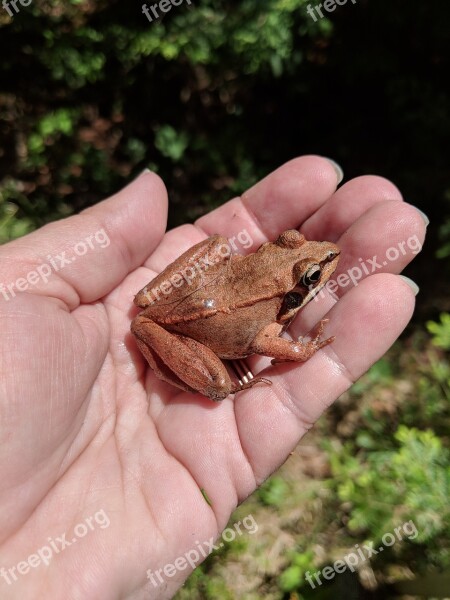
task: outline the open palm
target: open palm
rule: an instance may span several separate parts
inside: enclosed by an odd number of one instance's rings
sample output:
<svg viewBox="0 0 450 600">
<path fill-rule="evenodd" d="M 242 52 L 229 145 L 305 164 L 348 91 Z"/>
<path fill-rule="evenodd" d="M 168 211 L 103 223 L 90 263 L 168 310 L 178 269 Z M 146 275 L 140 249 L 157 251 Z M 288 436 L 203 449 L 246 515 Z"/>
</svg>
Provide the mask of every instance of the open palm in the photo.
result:
<svg viewBox="0 0 450 600">
<path fill-rule="evenodd" d="M 192 224 L 165 233 L 167 204 L 165 188 L 157 176 L 147 171 L 117 195 L 75 217 L 51 224 L 0 249 L 0 279 L 5 285 L 0 300 L 0 537 L 0 598 L 131 599 L 170 598 L 193 569 L 180 561 L 178 570 L 149 581 L 147 571 L 154 573 L 201 544 L 207 545 L 225 527 L 233 509 L 285 460 L 289 453 L 324 410 L 385 352 L 405 327 L 414 309 L 414 292 L 398 274 L 415 255 L 407 249 L 368 276 L 364 274 L 358 286 L 347 285 L 338 290 L 339 302 L 328 293 L 302 311 L 289 331 L 295 336 L 306 333 L 325 314 L 330 320 L 325 333 L 337 339 L 303 364 L 270 365 L 269 358 L 253 357 L 248 361 L 254 373 L 270 376 L 273 386 L 257 386 L 218 403 L 181 391 L 156 379 L 137 349 L 128 328 L 137 311 L 132 304 L 134 294 L 187 248 L 214 232 L 230 237 L 245 229 L 254 241 L 251 251 L 288 228 L 299 228 L 307 239 L 334 241 L 342 250 L 337 275 L 415 236 L 422 242 L 426 225 L 415 208 L 403 202 L 398 189 L 383 178 L 368 176 L 349 181 L 336 192 L 337 173 L 326 159 L 309 156 L 290 161 L 244 194 Z M 58 255 L 74 256 L 73 248 L 90 237 L 91 245 L 86 253 L 19 293 L 20 279 Z M 99 245 L 92 236 L 103 229 L 110 243 Z M 5 289 L 16 281 L 15 295 Z M 204 488 L 212 505 L 202 496 Z"/>
</svg>

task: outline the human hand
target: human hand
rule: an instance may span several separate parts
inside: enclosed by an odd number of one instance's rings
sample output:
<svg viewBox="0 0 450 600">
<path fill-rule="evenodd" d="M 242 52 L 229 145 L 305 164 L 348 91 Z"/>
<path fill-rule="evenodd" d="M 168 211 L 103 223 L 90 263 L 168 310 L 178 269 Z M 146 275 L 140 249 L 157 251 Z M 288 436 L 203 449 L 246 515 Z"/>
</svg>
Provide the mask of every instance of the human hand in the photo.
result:
<svg viewBox="0 0 450 600">
<path fill-rule="evenodd" d="M 0 296 L 0 421 L 0 598 L 134 599 L 171 597 L 193 569 L 188 565 L 156 587 L 146 576 L 147 569 L 154 573 L 222 531 L 233 509 L 279 466 L 321 413 L 388 349 L 410 320 L 414 305 L 414 291 L 398 274 L 415 255 L 405 241 L 415 237 L 421 245 L 426 226 L 418 210 L 404 202 L 394 185 L 380 177 L 364 176 L 348 182 L 335 192 L 338 177 L 331 163 L 321 157 L 302 157 L 284 165 L 244 194 L 198 220 L 196 225 L 185 225 L 165 234 L 167 201 L 164 185 L 155 174 L 145 173 L 118 194 L 78 215 L 52 224 L 0 248 L 0 279 L 5 285 Z M 330 317 L 326 333 L 337 338 L 304 364 L 287 363 L 270 367 L 270 358 L 253 357 L 247 361 L 254 373 L 271 377 L 272 387 L 257 386 L 218 403 L 181 391 L 157 379 L 138 351 L 129 332 L 134 294 L 183 251 L 214 232 L 230 237 L 245 228 L 255 243 L 251 250 L 289 228 L 299 228 L 307 239 L 334 241 L 341 247 L 341 258 L 336 275 L 367 262 L 377 256 L 381 267 L 368 277 L 364 272 L 358 285 L 338 288 L 339 303 L 328 293 L 303 309 L 289 330 L 294 337 L 310 330 L 324 315 Z M 27 293 L 8 293 L 8 285 L 38 268 L 58 255 L 74 256 L 73 248 L 90 237 L 87 253 L 28 287 Z M 382 264 L 388 248 L 401 248 L 406 250 Z M 95 233 L 104 230 L 109 243 L 97 243 Z M 202 487 L 212 502 L 210 507 L 201 494 Z"/>
</svg>

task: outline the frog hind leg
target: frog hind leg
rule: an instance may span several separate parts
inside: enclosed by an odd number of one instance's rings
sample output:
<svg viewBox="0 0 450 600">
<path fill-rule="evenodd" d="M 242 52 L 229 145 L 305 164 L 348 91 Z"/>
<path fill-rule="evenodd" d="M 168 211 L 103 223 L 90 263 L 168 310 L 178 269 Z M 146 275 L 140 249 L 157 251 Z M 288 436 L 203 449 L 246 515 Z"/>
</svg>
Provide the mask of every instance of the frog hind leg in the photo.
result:
<svg viewBox="0 0 450 600">
<path fill-rule="evenodd" d="M 131 329 L 136 339 L 138 347 L 158 377 L 181 389 L 191 392 L 199 392 L 215 401 L 223 400 L 231 393 L 237 391 L 222 361 L 208 348 L 197 341 L 179 334 L 167 331 L 149 318 L 139 314 L 132 323 Z"/>
<path fill-rule="evenodd" d="M 186 384 L 173 373 L 164 363 L 155 351 L 153 350 L 142 341 L 136 338 L 136 342 L 139 349 L 158 378 L 167 382 L 181 389 L 194 393 L 197 391 Z"/>
</svg>

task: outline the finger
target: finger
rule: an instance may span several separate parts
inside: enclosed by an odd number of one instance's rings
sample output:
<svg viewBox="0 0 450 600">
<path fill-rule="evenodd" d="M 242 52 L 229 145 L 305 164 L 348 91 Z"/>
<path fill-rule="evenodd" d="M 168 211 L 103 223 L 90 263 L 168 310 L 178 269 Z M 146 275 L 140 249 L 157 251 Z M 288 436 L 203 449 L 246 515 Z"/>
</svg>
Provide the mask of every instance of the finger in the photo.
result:
<svg viewBox="0 0 450 600">
<path fill-rule="evenodd" d="M 262 481 L 282 463 L 288 454 L 327 407 L 387 351 L 403 330 L 410 319 L 414 306 L 414 295 L 411 289 L 400 277 L 388 274 L 381 274 L 366 279 L 360 286 L 344 296 L 328 315 L 330 319 L 328 334 L 337 336 L 332 344 L 324 348 L 302 365 L 288 364 L 269 368 L 262 374 L 272 380 L 271 394 L 263 387 L 236 395 L 235 410 L 242 447 L 253 468 L 258 481 Z M 253 397 L 249 403 L 249 393 Z"/>
<path fill-rule="evenodd" d="M 407 203 L 395 201 L 388 201 L 375 204 L 354 223 L 337 242 L 341 250 L 340 261 L 334 274 L 326 286 L 300 314 L 289 330 L 291 336 L 296 337 L 309 331 L 334 305 L 337 300 L 361 284 L 363 280 L 375 274 L 386 273 L 400 274 L 422 249 L 426 230 L 425 223 L 419 211 Z"/>
<path fill-rule="evenodd" d="M 337 241 L 342 234 L 360 217 L 374 205 L 389 200 L 402 202 L 403 198 L 397 187 L 390 181 L 381 177 L 373 176 L 363 176 L 351 180 L 338 189 L 302 226 L 302 231 L 307 239 L 318 240 Z"/>
<path fill-rule="evenodd" d="M 336 292 L 339 297 L 345 294 L 349 288 L 372 274 L 385 272 L 392 273 L 400 273 L 413 258 L 421 251 L 426 231 L 425 223 L 420 213 L 411 204 L 389 201 L 375 205 L 355 222 L 342 236 L 339 240 L 339 246 L 341 250 L 341 258 L 335 278 L 338 283 L 338 288 Z M 338 275 L 352 275 L 352 269 L 356 276 L 347 282 L 345 277 L 341 276 L 341 282 Z M 356 274 L 356 266 L 360 272 Z"/>
<path fill-rule="evenodd" d="M 160 241 L 166 227 L 167 207 L 167 195 L 164 185 L 158 176 L 148 171 L 115 195 L 75 216 L 50 224 L 31 234 L 4 246 L 0 251 L 2 270 L 2 281 L 10 282 L 11 298 L 20 290 L 59 298 L 72 310 L 81 302 L 92 302 L 104 296 L 120 283 L 127 274 L 143 262 Z"/>
<path fill-rule="evenodd" d="M 273 240 L 285 229 L 297 228 L 317 210 L 322 206 L 335 190 L 340 178 L 332 162 L 325 158 L 317 156 L 304 156 L 293 160 L 285 164 L 245 192 L 240 198 L 236 198 L 197 220 L 196 225 L 208 235 L 219 233 L 228 237 L 235 235 L 240 231 L 246 230 L 254 242 L 253 250 L 268 239 Z"/>
<path fill-rule="evenodd" d="M 241 198 L 236 198 L 196 221 L 195 226 L 184 225 L 168 232 L 155 252 L 144 265 L 152 271 L 142 274 L 140 281 L 145 281 L 146 277 L 159 273 L 169 264 L 189 248 L 209 235 L 219 233 L 233 240 L 240 253 L 244 254 L 255 250 L 268 239 L 275 239 L 281 231 L 289 228 L 296 227 L 324 202 L 335 189 L 342 176 L 336 169 L 340 169 L 327 159 L 315 156 L 306 156 L 292 160 L 275 171 L 244 193 Z"/>
<path fill-rule="evenodd" d="M 302 309 L 289 328 L 289 335 L 295 339 L 309 332 L 332 308 L 338 299 L 350 291 L 368 277 L 374 274 L 385 273 L 399 274 L 422 249 L 426 227 L 420 212 L 414 207 L 406 203 L 393 200 L 374 204 L 351 225 L 337 242 L 341 252 L 338 267 L 326 285 L 306 307 Z M 247 360 L 253 372 L 259 375 L 262 369 L 266 368 L 271 360 L 265 357 L 253 357 Z M 325 332 L 326 338 L 330 335 L 328 326 Z"/>
<path fill-rule="evenodd" d="M 207 237 L 204 233 L 192 224 L 186 224 L 169 231 L 165 235 L 158 247 L 145 263 L 145 267 L 151 270 L 154 275 L 161 272 L 165 268 L 187 250 Z"/>
</svg>

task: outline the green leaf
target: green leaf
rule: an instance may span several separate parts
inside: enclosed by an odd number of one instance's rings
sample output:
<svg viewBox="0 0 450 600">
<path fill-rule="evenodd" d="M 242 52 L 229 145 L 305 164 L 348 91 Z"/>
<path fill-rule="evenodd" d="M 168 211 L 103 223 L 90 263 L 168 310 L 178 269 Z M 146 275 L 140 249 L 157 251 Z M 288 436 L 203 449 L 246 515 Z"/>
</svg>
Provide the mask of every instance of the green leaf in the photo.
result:
<svg viewBox="0 0 450 600">
<path fill-rule="evenodd" d="M 440 324 L 432 321 L 428 321 L 426 325 L 428 330 L 433 336 L 432 340 L 434 345 L 441 348 L 445 350 L 450 350 L 450 313 L 442 313 L 440 316 Z"/>
<path fill-rule="evenodd" d="M 155 137 L 155 145 L 162 154 L 176 162 L 182 158 L 186 149 L 188 148 L 189 140 L 187 133 L 183 132 L 177 132 L 171 125 L 162 125 L 156 130 Z"/>
</svg>

